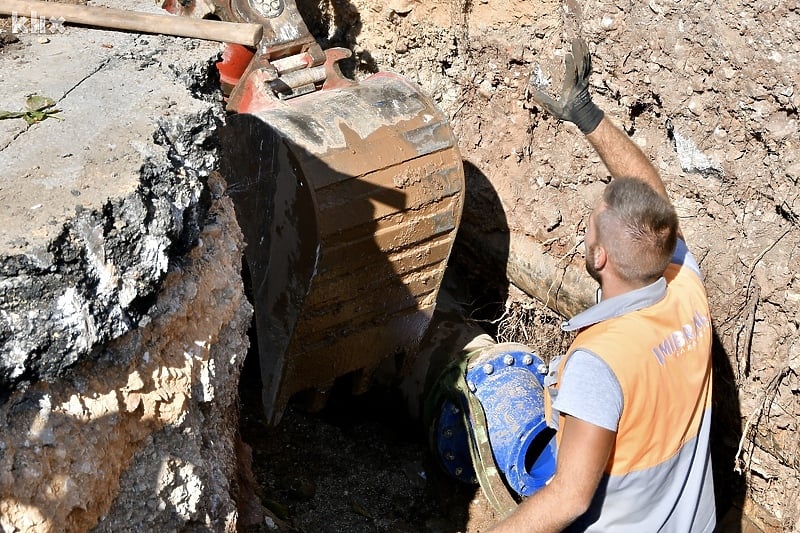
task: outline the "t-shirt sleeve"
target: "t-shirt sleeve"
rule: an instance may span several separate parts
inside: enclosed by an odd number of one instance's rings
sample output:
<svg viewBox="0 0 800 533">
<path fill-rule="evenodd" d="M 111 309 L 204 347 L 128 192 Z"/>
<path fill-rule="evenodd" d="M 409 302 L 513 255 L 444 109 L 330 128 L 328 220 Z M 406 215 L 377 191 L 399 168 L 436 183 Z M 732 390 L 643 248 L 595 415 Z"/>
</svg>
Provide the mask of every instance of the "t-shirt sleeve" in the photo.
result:
<svg viewBox="0 0 800 533">
<path fill-rule="evenodd" d="M 688 248 L 687 244 L 682 239 L 678 239 L 675 250 L 671 259 L 670 263 L 681 265 L 689 268 L 699 276 L 702 276 L 698 262 Z"/>
<path fill-rule="evenodd" d="M 560 412 L 612 431 L 617 431 L 623 407 L 623 396 L 618 380 L 608 365 L 601 358 L 581 350 L 576 350 L 569 358 L 561 375 L 558 394 L 553 404 L 553 408 Z"/>
</svg>

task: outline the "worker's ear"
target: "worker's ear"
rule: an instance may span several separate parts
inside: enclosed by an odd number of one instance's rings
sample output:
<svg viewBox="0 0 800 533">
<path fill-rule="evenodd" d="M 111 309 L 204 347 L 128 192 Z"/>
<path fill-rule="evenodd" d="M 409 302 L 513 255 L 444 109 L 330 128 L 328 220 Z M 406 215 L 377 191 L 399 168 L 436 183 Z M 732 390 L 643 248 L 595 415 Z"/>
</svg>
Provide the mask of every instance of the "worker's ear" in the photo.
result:
<svg viewBox="0 0 800 533">
<path fill-rule="evenodd" d="M 606 266 L 608 261 L 608 255 L 603 245 L 598 245 L 593 247 L 592 252 L 592 257 L 591 259 L 593 263 L 594 269 L 599 272 L 603 270 Z"/>
</svg>

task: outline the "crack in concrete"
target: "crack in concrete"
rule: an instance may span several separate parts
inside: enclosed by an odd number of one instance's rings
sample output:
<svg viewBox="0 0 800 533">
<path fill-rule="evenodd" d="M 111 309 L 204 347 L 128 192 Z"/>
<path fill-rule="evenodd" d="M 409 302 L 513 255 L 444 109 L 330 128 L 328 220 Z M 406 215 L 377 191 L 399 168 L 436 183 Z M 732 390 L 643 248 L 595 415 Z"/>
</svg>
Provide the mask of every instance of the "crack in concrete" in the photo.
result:
<svg viewBox="0 0 800 533">
<path fill-rule="evenodd" d="M 102 61 L 95 69 L 87 74 L 66 91 L 61 97 L 57 99 L 56 104 L 61 102 L 71 93 L 80 86 L 87 80 L 99 72 L 113 60 L 119 56 L 111 56 Z M 26 127 L 15 134 L 11 138 L 6 144 L 0 147 L 0 152 L 4 151 L 20 137 L 30 129 L 30 125 Z"/>
<path fill-rule="evenodd" d="M 20 131 L 16 134 L 4 145 L 0 147 L 0 152 L 4 151 L 9 146 L 20 136 L 28 130 L 27 126 L 25 129 Z"/>
<path fill-rule="evenodd" d="M 94 70 L 89 73 L 76 83 L 63 94 L 62 97 L 57 100 L 57 104 L 64 100 L 67 96 L 80 86 L 87 80 L 102 70 L 112 59 L 116 59 L 118 56 L 115 55 L 107 58 L 98 65 Z"/>
</svg>

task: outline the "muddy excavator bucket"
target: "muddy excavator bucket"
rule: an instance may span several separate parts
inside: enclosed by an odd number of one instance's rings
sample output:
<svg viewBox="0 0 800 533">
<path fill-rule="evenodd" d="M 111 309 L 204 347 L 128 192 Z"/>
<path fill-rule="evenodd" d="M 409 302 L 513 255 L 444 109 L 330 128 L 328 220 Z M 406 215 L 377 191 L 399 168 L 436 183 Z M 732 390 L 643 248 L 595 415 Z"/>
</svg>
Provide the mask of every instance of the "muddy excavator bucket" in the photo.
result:
<svg viewBox="0 0 800 533">
<path fill-rule="evenodd" d="M 222 132 L 223 156 L 220 171 L 226 180 L 247 245 L 245 255 L 250 276 L 262 377 L 264 410 L 268 423 L 277 424 L 291 396 L 308 390 L 312 407 L 321 407 L 327 390 L 342 376 L 351 376 L 355 393 L 367 388 L 372 371 L 390 357 L 400 371 L 409 366 L 433 313 L 436 298 L 461 215 L 464 189 L 463 165 L 447 117 L 413 83 L 398 75 L 381 72 L 357 83 L 341 75 L 337 62 L 351 53 L 341 47 L 323 51 L 308 32 L 294 4 L 280 0 L 169 0 L 165 6 L 174 13 L 264 24 L 263 38 L 256 50 L 230 46 L 219 66 L 224 89 L 229 88 L 228 110 L 232 111 Z"/>
<path fill-rule="evenodd" d="M 268 421 L 277 423 L 290 396 L 302 390 L 327 391 L 338 377 L 357 372 L 356 380 L 363 379 L 388 356 L 412 357 L 430 320 L 439 287 L 462 211 L 464 181 L 461 159 L 446 117 L 411 83 L 398 75 L 380 73 L 363 81 L 332 90 L 325 90 L 230 117 L 224 131 L 224 174 L 247 242 L 246 257 L 251 277 L 262 375 L 264 408 Z"/>
</svg>

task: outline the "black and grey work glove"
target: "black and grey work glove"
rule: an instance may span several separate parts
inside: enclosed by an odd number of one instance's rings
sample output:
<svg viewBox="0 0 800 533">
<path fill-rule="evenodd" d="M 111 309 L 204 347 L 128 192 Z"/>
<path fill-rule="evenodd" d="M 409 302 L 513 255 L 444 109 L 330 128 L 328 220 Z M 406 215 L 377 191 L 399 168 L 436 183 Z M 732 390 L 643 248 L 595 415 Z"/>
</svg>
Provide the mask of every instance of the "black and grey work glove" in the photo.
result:
<svg viewBox="0 0 800 533">
<path fill-rule="evenodd" d="M 532 87 L 531 95 L 534 100 L 551 114 L 561 120 L 565 120 L 573 123 L 585 134 L 592 133 L 605 115 L 593 102 L 588 90 L 588 82 L 592 68 L 591 57 L 584 39 L 577 38 L 572 41 L 572 52 L 565 55 L 565 65 L 566 71 L 560 100 L 556 101 L 536 87 Z"/>
</svg>

